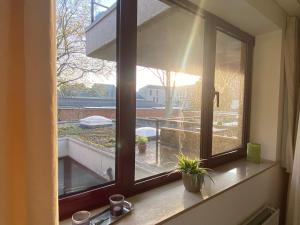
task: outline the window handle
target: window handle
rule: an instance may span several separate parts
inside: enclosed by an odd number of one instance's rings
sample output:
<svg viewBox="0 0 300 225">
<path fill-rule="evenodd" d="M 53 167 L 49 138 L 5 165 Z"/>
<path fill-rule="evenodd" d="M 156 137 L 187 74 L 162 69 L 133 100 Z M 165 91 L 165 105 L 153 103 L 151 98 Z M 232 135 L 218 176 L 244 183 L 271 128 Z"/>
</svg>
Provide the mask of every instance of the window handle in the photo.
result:
<svg viewBox="0 0 300 225">
<path fill-rule="evenodd" d="M 217 91 L 216 90 L 214 94 L 217 99 L 217 107 L 221 106 L 220 105 L 220 93 Z"/>
</svg>

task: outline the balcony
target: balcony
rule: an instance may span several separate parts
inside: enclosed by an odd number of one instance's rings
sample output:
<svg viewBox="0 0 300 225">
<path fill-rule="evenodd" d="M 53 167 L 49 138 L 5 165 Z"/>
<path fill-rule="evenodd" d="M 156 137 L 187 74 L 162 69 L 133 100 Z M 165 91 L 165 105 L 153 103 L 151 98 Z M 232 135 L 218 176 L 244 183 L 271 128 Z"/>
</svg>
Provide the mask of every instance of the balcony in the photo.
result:
<svg viewBox="0 0 300 225">
<path fill-rule="evenodd" d="M 62 196 L 88 189 L 95 186 L 103 185 L 115 180 L 115 133 L 115 121 L 100 127 L 83 127 L 79 121 L 74 120 L 70 121 L 62 121 L 58 123 L 59 133 L 58 149 L 59 173 L 59 195 Z M 144 136 L 143 132 L 139 133 L 138 129 L 151 129 L 152 133 L 148 135 L 147 149 L 145 153 L 140 153 L 136 144 L 136 166 L 135 173 L 136 179 L 140 179 L 174 169 L 176 163 L 176 159 L 175 155 L 181 151 L 185 154 L 191 157 L 197 157 L 200 146 L 200 117 L 195 116 L 185 117 L 179 117 L 167 120 L 159 119 L 141 118 L 137 118 L 136 122 L 137 126 L 137 135 Z M 231 115 L 227 114 L 218 114 L 214 121 L 221 120 L 233 121 L 231 123 L 215 124 L 213 128 L 214 132 L 213 147 L 216 154 L 220 153 L 225 149 L 232 149 L 239 145 L 238 133 L 239 127 L 232 125 L 238 119 L 236 114 Z M 66 114 L 63 109 L 60 109 L 59 114 Z M 98 108 L 94 113 L 99 113 Z M 83 111 L 79 113 L 83 115 Z"/>
<path fill-rule="evenodd" d="M 194 18 L 193 15 L 186 16 L 182 14 L 178 8 L 173 8 L 166 4 L 158 0 L 140 0 L 138 3 L 138 17 L 137 21 L 138 31 L 138 55 L 142 55 L 147 52 L 148 49 L 151 49 L 152 54 L 147 57 L 139 57 L 137 64 L 140 66 L 146 67 L 157 68 L 165 70 L 178 71 L 183 70 L 177 65 L 181 65 L 181 61 L 182 57 L 185 53 L 186 45 L 188 42 L 190 31 L 192 28 Z M 86 52 L 88 56 L 111 61 L 115 61 L 116 47 L 116 6 L 114 5 L 104 13 L 103 13 L 86 29 L 86 37 L 87 41 Z M 195 55 L 190 59 L 199 59 L 201 50 L 197 51 L 201 46 L 202 41 L 199 41 L 198 48 L 194 48 L 190 55 Z M 195 60 L 190 60 L 189 63 L 194 64 L 193 69 L 188 72 L 199 75 L 198 71 L 202 68 L 196 66 Z M 181 30 L 181 35 L 172 35 L 179 30 Z M 190 69 L 192 69 L 190 65 L 185 66 Z M 161 59 L 163 58 L 168 59 L 167 61 Z M 190 26 L 186 26 L 186 24 L 190 24 Z M 173 47 L 177 45 L 177 49 Z"/>
<path fill-rule="evenodd" d="M 203 34 L 204 24 L 200 18 L 195 20 L 194 15 L 178 7 L 174 7 L 159 0 L 138 0 L 138 11 L 137 24 L 138 28 L 137 59 L 137 65 L 143 67 L 152 68 L 156 68 L 161 70 L 201 75 L 202 71 Z M 93 17 L 91 25 L 86 30 L 86 54 L 91 57 L 111 61 L 116 61 L 116 4 L 113 5 L 100 13 L 96 14 L 93 4 L 91 8 Z M 227 37 L 223 35 L 219 41 L 227 45 L 224 49 L 220 48 L 217 51 L 217 56 L 222 62 L 222 66 L 236 67 L 240 67 L 240 46 L 238 42 L 232 42 L 229 47 Z M 226 56 L 230 50 L 231 57 Z"/>
</svg>

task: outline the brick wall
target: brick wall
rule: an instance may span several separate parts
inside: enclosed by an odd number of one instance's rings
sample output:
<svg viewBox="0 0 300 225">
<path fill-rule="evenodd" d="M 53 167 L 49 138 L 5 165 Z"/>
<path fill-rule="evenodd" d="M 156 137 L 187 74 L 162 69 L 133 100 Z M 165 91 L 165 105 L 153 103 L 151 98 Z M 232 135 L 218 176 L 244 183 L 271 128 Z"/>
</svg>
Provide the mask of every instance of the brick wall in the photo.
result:
<svg viewBox="0 0 300 225">
<path fill-rule="evenodd" d="M 115 119 L 116 113 L 114 108 L 98 108 L 94 109 L 84 108 L 74 108 L 72 109 L 58 109 L 58 120 L 61 121 L 72 121 L 81 119 L 86 117 L 91 116 L 97 115 L 107 117 L 105 118 Z M 136 113 L 138 117 L 142 118 L 159 117 L 163 117 L 164 113 L 164 109 L 153 109 L 149 108 L 151 109 L 137 109 Z M 179 115 L 179 110 L 174 110 L 173 112 L 173 116 L 176 117 Z"/>
</svg>

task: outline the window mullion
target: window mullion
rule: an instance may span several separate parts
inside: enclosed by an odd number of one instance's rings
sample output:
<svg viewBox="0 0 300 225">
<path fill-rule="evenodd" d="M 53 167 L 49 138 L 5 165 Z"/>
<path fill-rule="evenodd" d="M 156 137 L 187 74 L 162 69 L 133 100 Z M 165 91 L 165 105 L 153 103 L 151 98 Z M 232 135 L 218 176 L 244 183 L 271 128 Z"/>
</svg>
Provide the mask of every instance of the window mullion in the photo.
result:
<svg viewBox="0 0 300 225">
<path fill-rule="evenodd" d="M 121 189 L 124 194 L 128 193 L 134 182 L 135 154 L 135 138 L 136 92 L 136 46 L 137 40 L 136 36 L 137 30 L 137 1 L 119 0 L 117 7 L 117 58 L 118 62 L 117 66 L 118 88 L 117 97 L 118 95 L 117 104 L 117 151 L 117 184 Z"/>
<path fill-rule="evenodd" d="M 249 140 L 250 124 L 251 101 L 251 87 L 252 89 L 251 80 L 252 69 L 253 51 L 254 43 L 251 43 L 247 42 L 243 52 L 245 59 L 241 61 L 243 61 L 245 65 L 245 80 L 244 101 L 244 106 L 243 121 L 244 125 L 243 130 L 243 140 L 244 154 L 246 154 L 246 145 Z"/>
</svg>

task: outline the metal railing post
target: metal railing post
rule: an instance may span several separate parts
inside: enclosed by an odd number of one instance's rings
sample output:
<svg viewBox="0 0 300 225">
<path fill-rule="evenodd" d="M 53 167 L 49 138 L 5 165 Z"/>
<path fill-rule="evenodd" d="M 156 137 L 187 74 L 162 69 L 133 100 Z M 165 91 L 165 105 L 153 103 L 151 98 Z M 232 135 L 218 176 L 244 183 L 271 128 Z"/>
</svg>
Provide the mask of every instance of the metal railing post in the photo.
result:
<svg viewBox="0 0 300 225">
<path fill-rule="evenodd" d="M 156 164 L 158 164 L 158 155 L 159 141 L 159 121 L 160 120 L 156 119 Z"/>
<path fill-rule="evenodd" d="M 94 0 L 91 0 L 91 21 L 93 24 L 94 20 Z"/>
</svg>

